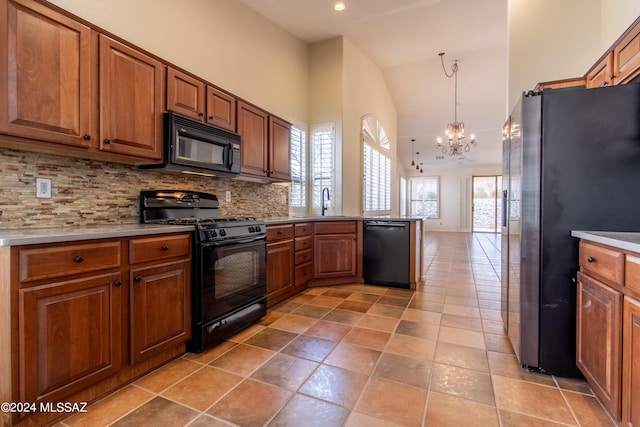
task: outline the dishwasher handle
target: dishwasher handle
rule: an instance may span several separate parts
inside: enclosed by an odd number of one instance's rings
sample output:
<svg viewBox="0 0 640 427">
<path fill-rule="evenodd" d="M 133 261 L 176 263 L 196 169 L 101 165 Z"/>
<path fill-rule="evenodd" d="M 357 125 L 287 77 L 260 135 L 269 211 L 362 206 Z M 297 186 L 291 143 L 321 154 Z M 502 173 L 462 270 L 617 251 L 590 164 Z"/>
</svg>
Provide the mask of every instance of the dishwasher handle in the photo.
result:
<svg viewBox="0 0 640 427">
<path fill-rule="evenodd" d="M 408 224 L 405 222 L 381 221 L 365 221 L 364 225 L 365 229 L 380 229 L 395 228 L 393 229 L 401 228 L 403 229 L 407 227 Z"/>
</svg>

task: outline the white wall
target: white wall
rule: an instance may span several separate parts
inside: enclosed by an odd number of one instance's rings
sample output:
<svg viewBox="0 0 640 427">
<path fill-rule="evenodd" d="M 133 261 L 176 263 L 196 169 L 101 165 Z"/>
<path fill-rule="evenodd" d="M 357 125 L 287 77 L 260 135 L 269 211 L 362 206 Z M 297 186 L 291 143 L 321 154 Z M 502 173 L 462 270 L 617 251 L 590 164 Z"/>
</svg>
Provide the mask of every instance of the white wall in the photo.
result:
<svg viewBox="0 0 640 427">
<path fill-rule="evenodd" d="M 602 52 L 606 51 L 619 37 L 624 30 L 629 27 L 640 14 L 640 0 L 601 0 L 601 13 L 602 17 L 601 34 L 601 45 L 600 47 Z"/>
<path fill-rule="evenodd" d="M 512 109 L 521 93 L 534 88 L 535 83 L 583 76 L 587 71 L 632 23 L 640 14 L 640 0 L 634 0 L 509 0 L 508 21 L 509 78 L 508 111 Z"/>
<path fill-rule="evenodd" d="M 549 81 L 582 76 L 603 52 L 600 43 L 600 0 L 509 0 L 508 7 L 508 112 L 512 109 L 521 93 L 533 89 L 538 82 Z"/>
<path fill-rule="evenodd" d="M 309 53 L 308 45 L 278 27 L 273 23 L 236 0 L 191 0 L 187 1 L 165 0 L 52 0 L 51 2 L 124 39 L 182 68 L 187 70 L 224 89 L 285 119 L 293 117 L 308 123 Z"/>
<path fill-rule="evenodd" d="M 392 166 L 391 181 L 392 197 L 391 204 L 394 216 L 398 214 L 398 182 L 396 162 L 397 154 L 397 113 L 391 96 L 381 71 L 371 60 L 360 51 L 345 37 L 343 45 L 344 50 L 343 63 L 344 76 L 343 87 L 344 94 L 343 103 L 343 143 L 342 152 L 343 194 L 342 213 L 346 215 L 361 215 L 363 210 L 362 173 L 362 153 L 361 130 L 363 116 L 370 114 L 378 119 L 389 137 L 391 146 L 391 162 Z"/>
<path fill-rule="evenodd" d="M 332 195 L 329 214 L 339 214 L 342 210 L 342 178 L 341 157 L 343 118 L 343 108 L 342 104 L 343 94 L 343 70 L 342 66 L 343 48 L 342 36 L 329 40 L 312 44 L 310 48 L 310 57 L 309 122 L 310 126 L 327 124 L 332 123 L 335 127 L 336 149 L 336 172 L 334 177 L 336 186 Z M 313 206 L 313 201 L 309 200 L 309 206 Z M 312 191 L 308 192 L 312 197 Z"/>
</svg>

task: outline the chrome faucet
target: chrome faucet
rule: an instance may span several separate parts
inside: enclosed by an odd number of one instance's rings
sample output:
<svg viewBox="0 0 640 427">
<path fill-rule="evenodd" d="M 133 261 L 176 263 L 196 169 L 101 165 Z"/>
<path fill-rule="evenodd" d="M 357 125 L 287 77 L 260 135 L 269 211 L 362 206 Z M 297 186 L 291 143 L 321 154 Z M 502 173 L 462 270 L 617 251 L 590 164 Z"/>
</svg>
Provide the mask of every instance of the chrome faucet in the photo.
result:
<svg viewBox="0 0 640 427">
<path fill-rule="evenodd" d="M 322 216 L 325 216 L 325 212 L 328 208 L 325 202 L 325 199 L 324 195 L 326 190 L 327 198 L 326 196 L 326 201 L 330 201 L 330 196 L 329 189 L 328 187 L 324 187 L 322 190 Z"/>
</svg>

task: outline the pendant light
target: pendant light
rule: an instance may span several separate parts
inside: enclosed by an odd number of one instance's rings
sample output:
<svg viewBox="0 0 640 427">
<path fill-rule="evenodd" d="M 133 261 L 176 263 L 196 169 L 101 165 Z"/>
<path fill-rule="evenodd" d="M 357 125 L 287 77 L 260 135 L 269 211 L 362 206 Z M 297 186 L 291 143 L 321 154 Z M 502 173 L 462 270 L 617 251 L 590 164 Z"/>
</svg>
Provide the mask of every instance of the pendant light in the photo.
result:
<svg viewBox="0 0 640 427">
<path fill-rule="evenodd" d="M 415 162 L 414 160 L 413 153 L 415 149 L 415 139 L 411 139 L 412 145 L 412 157 L 411 166 L 415 166 Z"/>
</svg>

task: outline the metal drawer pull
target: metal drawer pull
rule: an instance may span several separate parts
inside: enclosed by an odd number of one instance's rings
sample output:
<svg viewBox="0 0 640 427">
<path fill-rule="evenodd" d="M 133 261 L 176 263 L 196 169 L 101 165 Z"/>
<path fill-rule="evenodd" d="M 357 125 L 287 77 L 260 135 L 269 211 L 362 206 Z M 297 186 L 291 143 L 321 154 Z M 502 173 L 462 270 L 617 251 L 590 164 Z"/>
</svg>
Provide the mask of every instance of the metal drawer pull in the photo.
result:
<svg viewBox="0 0 640 427">
<path fill-rule="evenodd" d="M 137 282 L 138 282 L 142 280 L 141 276 L 137 276 L 133 279 Z"/>
<path fill-rule="evenodd" d="M 162 248 L 163 251 L 168 251 L 169 249 L 170 248 L 166 245 L 165 244 Z"/>
<path fill-rule="evenodd" d="M 81 256 L 76 256 L 74 259 L 74 260 L 76 263 L 80 263 L 84 261 L 84 258 Z"/>
<path fill-rule="evenodd" d="M 122 281 L 118 279 L 118 281 L 117 279 L 114 283 L 114 285 L 118 287 L 122 285 Z"/>
<path fill-rule="evenodd" d="M 588 262 L 591 263 L 595 262 L 596 261 L 595 258 L 594 258 L 590 256 L 587 259 Z"/>
</svg>

